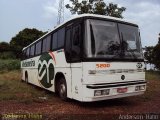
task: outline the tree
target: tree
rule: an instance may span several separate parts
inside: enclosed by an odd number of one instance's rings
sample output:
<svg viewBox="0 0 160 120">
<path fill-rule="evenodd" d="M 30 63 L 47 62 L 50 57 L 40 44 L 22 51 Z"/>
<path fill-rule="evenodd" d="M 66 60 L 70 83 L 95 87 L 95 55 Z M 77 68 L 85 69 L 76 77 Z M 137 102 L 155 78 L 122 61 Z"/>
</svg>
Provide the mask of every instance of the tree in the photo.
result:
<svg viewBox="0 0 160 120">
<path fill-rule="evenodd" d="M 117 4 L 109 3 L 109 5 L 107 7 L 107 12 L 106 12 L 108 16 L 116 17 L 119 18 L 123 18 L 122 13 L 127 9 L 125 7 L 121 7 L 119 8 Z"/>
<path fill-rule="evenodd" d="M 82 0 L 82 2 L 80 2 L 77 0 L 69 0 L 72 2 L 72 6 L 71 6 L 68 4 L 67 3 L 66 8 L 70 10 L 72 14 L 82 14 L 86 13 L 97 14 L 110 16 L 114 17 L 123 18 L 122 13 L 127 9 L 124 7 L 118 7 L 118 5 L 117 4 L 109 3 L 108 7 L 105 2 L 102 0 L 89 0 L 87 3 L 87 0 Z"/>
<path fill-rule="evenodd" d="M 147 46 L 149 47 L 145 47 L 145 49 L 144 56 L 147 61 L 147 63 L 152 64 L 154 63 L 153 56 L 153 51 L 154 47 L 152 46 Z"/>
<path fill-rule="evenodd" d="M 15 57 L 14 53 L 12 51 L 9 43 L 5 42 L 0 42 L 0 59 L 14 59 Z"/>
<path fill-rule="evenodd" d="M 42 36 L 47 32 L 43 32 L 38 30 L 34 28 L 33 29 L 25 28 L 25 29 L 19 32 L 16 36 L 11 39 L 10 44 L 12 49 L 15 53 L 17 57 L 20 57 L 20 55 L 22 48 L 27 46 L 28 45 Z"/>
<path fill-rule="evenodd" d="M 155 66 L 159 71 L 160 69 L 160 44 L 158 44 L 154 47 L 153 52 L 153 62 Z"/>
<path fill-rule="evenodd" d="M 0 42 L 0 52 L 10 51 L 8 50 L 10 50 L 10 46 L 9 43 L 5 42 Z"/>
<path fill-rule="evenodd" d="M 160 34 L 159 32 L 158 43 L 159 45 L 160 43 Z"/>
</svg>

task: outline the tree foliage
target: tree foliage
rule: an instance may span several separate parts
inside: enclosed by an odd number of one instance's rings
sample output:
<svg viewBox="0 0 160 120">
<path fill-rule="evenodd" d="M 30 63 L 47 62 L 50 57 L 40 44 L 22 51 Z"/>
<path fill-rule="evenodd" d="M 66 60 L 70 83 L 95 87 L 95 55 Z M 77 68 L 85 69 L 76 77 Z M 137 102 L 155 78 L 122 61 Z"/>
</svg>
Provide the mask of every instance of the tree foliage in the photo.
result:
<svg viewBox="0 0 160 120">
<path fill-rule="evenodd" d="M 153 56 L 153 51 L 154 47 L 152 46 L 147 46 L 149 47 L 145 47 L 145 49 L 144 56 L 147 61 L 147 63 L 152 64 L 154 63 Z"/>
<path fill-rule="evenodd" d="M 47 32 L 40 31 L 34 28 L 33 29 L 25 28 L 25 29 L 19 32 L 16 36 L 11 39 L 10 44 L 13 51 L 14 49 L 14 53 L 15 52 L 17 57 L 19 57 L 19 55 L 21 52 L 22 48 L 27 46 L 28 45 L 42 36 Z"/>
<path fill-rule="evenodd" d="M 10 44 L 12 46 L 13 46 L 17 48 L 17 47 L 21 49 L 24 47 L 28 45 L 39 38 L 45 34 L 45 32 L 40 31 L 34 28 L 33 29 L 25 28 L 25 29 L 19 32 L 16 36 L 11 39 Z"/>
<path fill-rule="evenodd" d="M 160 43 L 160 34 L 159 32 L 158 43 L 159 45 Z"/>
<path fill-rule="evenodd" d="M 157 45 L 155 46 L 149 46 L 145 48 L 144 56 L 147 61 L 147 63 L 152 64 L 154 64 L 156 69 L 160 70 L 160 37 L 159 35 L 158 40 L 159 40 Z"/>
<path fill-rule="evenodd" d="M 154 47 L 153 52 L 153 62 L 156 68 L 160 70 L 160 44 L 158 44 Z"/>
<path fill-rule="evenodd" d="M 118 5 L 117 4 L 109 3 L 108 5 L 102 0 L 92 0 L 86 1 L 88 0 L 82 0 L 80 3 L 79 0 L 70 0 L 72 3 L 72 5 L 68 4 L 67 3 L 66 8 L 70 10 L 72 14 L 82 14 L 86 13 L 97 14 L 110 16 L 114 17 L 123 18 L 122 13 L 127 9 L 124 7 L 118 7 Z"/>
<path fill-rule="evenodd" d="M 10 50 L 10 44 L 6 42 L 0 42 L 0 52 L 5 52 Z"/>
</svg>

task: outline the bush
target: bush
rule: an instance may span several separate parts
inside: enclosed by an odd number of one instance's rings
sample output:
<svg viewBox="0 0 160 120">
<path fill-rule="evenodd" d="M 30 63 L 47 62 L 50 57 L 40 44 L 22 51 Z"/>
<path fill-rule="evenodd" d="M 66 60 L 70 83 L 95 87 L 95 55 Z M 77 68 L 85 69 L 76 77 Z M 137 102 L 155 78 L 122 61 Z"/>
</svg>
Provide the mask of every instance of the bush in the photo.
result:
<svg viewBox="0 0 160 120">
<path fill-rule="evenodd" d="M 20 69 L 20 60 L 15 60 L 17 59 L 13 60 L 12 59 L 8 60 L 0 60 L 0 71 L 5 71 L 16 70 Z"/>
<path fill-rule="evenodd" d="M 1 52 L 0 55 L 0 59 L 15 59 L 16 57 L 13 52 Z"/>
</svg>

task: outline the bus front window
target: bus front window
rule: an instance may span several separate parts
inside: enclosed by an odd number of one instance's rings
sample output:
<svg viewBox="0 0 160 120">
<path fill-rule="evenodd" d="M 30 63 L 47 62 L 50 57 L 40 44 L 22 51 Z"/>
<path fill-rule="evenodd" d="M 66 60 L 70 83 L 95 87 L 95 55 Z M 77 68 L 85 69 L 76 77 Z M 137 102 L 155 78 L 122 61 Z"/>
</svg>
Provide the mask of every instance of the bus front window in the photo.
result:
<svg viewBox="0 0 160 120">
<path fill-rule="evenodd" d="M 122 45 L 122 51 L 124 52 L 125 56 L 125 58 L 130 58 L 143 59 L 143 57 L 142 53 L 140 39 L 139 39 L 140 37 L 139 36 L 138 27 L 136 27 L 128 25 L 122 24 L 117 24 L 119 25 L 119 29 L 121 36 L 122 42 L 123 40 Z"/>
<path fill-rule="evenodd" d="M 89 35 L 85 43 L 86 43 L 86 48 L 87 56 L 88 58 L 113 59 L 136 59 L 140 57 L 142 57 L 140 49 L 139 39 L 138 32 L 138 28 L 127 25 L 126 26 L 122 24 L 117 24 L 116 22 L 112 22 L 99 20 L 93 20 L 89 19 L 91 20 L 87 20 L 87 28 L 88 32 L 87 35 Z M 119 32 L 118 30 L 119 28 Z"/>
</svg>

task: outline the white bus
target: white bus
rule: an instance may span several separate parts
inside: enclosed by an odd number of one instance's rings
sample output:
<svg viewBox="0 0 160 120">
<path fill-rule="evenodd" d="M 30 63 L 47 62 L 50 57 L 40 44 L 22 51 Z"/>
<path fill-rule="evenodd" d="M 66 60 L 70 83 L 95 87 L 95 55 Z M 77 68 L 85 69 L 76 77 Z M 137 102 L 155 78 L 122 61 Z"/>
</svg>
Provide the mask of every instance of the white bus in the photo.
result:
<svg viewBox="0 0 160 120">
<path fill-rule="evenodd" d="M 63 101 L 68 99 L 66 98 L 74 99 L 80 101 L 86 102 L 95 101 L 118 98 L 138 95 L 143 94 L 146 89 L 145 73 L 144 68 L 145 68 L 138 25 L 116 18 L 98 15 L 84 14 L 76 17 L 58 26 L 53 30 L 40 38 L 23 49 L 23 59 L 21 62 L 22 76 L 22 80 L 32 84 L 57 93 Z"/>
</svg>

